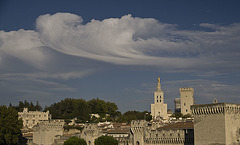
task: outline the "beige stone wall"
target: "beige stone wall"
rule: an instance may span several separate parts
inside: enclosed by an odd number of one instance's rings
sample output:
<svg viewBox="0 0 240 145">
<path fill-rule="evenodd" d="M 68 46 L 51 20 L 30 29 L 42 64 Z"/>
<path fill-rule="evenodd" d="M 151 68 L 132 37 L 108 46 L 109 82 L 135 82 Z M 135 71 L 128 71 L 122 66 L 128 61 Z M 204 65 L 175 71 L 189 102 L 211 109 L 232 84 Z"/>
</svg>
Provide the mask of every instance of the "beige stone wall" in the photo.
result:
<svg viewBox="0 0 240 145">
<path fill-rule="evenodd" d="M 56 135 L 63 135 L 63 130 L 64 120 L 53 120 L 49 121 L 39 121 L 38 125 L 34 126 L 33 129 L 33 144 L 40 145 L 49 145 L 53 144 L 54 140 Z"/>
<path fill-rule="evenodd" d="M 95 139 L 103 135 L 103 133 L 102 133 L 100 128 L 99 128 L 97 124 L 93 123 L 88 123 L 90 124 L 85 124 L 85 126 L 80 136 L 79 137 L 83 138 L 87 143 L 87 145 L 94 145 L 94 143 Z"/>
<path fill-rule="evenodd" d="M 190 106 L 194 104 L 194 96 L 193 98 L 194 93 L 194 89 L 192 88 L 182 88 L 178 89 L 180 90 L 181 106 L 181 112 L 183 115 L 190 114 L 191 114 Z"/>
<path fill-rule="evenodd" d="M 19 120 L 21 118 L 23 122 L 23 127 L 31 128 L 35 125 L 41 120 L 49 120 L 51 119 L 51 115 L 50 115 L 49 111 L 45 112 L 37 111 L 28 111 L 28 108 L 24 108 L 23 112 L 18 112 L 18 116 Z"/>
<path fill-rule="evenodd" d="M 191 107 L 193 115 L 194 115 L 194 135 L 195 145 L 217 145 L 215 144 L 222 145 L 238 145 L 240 144 L 239 139 L 240 129 L 239 131 L 240 125 L 240 105 L 238 104 L 216 103 L 214 104 L 210 104 L 194 105 Z"/>
<path fill-rule="evenodd" d="M 225 116 L 225 120 L 226 136 L 226 144 L 229 145 L 240 145 L 240 104 L 226 104 Z"/>
<path fill-rule="evenodd" d="M 131 122 L 131 131 L 133 134 L 132 145 L 144 145 L 144 135 L 146 128 L 147 122 L 144 120 L 135 120 Z"/>
</svg>

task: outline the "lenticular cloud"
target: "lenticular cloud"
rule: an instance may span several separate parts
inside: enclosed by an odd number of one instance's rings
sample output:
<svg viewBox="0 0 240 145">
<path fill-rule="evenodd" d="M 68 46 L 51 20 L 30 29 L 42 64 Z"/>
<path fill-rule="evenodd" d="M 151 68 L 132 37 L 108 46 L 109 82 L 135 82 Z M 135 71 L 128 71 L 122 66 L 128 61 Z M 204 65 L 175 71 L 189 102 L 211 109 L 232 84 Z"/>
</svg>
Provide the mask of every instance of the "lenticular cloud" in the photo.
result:
<svg viewBox="0 0 240 145">
<path fill-rule="evenodd" d="M 65 55 L 76 56 L 82 58 L 115 64 L 126 65 L 139 65 L 156 66 L 167 69 L 169 68 L 174 69 L 206 69 L 210 68 L 214 69 L 219 68 L 223 69 L 229 66 L 240 67 L 236 60 L 239 61 L 240 31 L 240 24 L 234 24 L 227 26 L 221 26 L 213 24 L 203 23 L 198 26 L 212 29 L 212 31 L 188 30 L 178 30 L 176 25 L 163 23 L 151 18 L 139 18 L 126 15 L 120 18 L 111 18 L 100 21 L 98 20 L 92 20 L 84 25 L 80 16 L 68 13 L 57 13 L 53 15 L 42 15 L 37 18 L 35 31 L 27 31 L 23 30 L 12 32 L 0 31 L 0 50 L 11 56 L 17 57 L 22 60 L 32 62 L 33 64 L 45 62 L 50 56 L 44 54 L 39 48 L 45 47 L 61 53 Z M 31 52 L 33 57 L 29 58 Z"/>
</svg>

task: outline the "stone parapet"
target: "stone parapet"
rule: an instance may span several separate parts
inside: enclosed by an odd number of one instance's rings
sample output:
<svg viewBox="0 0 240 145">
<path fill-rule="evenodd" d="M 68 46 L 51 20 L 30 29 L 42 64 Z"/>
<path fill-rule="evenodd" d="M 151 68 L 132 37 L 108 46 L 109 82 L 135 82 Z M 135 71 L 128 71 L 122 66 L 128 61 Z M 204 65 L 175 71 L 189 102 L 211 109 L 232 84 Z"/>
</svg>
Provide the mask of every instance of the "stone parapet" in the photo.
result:
<svg viewBox="0 0 240 145">
<path fill-rule="evenodd" d="M 214 104 L 209 104 L 193 105 L 191 106 L 192 114 L 195 115 L 206 115 L 223 114 L 240 114 L 240 104 L 221 103 L 216 103 Z"/>
</svg>

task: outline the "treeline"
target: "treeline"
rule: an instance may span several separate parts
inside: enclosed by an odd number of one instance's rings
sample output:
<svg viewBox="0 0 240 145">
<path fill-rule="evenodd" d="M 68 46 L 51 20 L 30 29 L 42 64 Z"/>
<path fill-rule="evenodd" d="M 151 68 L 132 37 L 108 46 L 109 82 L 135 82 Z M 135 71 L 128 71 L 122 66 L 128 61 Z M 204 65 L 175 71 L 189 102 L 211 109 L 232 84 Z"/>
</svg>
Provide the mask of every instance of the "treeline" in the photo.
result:
<svg viewBox="0 0 240 145">
<path fill-rule="evenodd" d="M 34 105 L 31 101 L 30 103 L 25 100 L 24 102 L 20 101 L 19 100 L 19 104 L 16 106 L 12 106 L 11 102 L 9 105 L 11 107 L 12 107 L 19 112 L 22 112 L 23 110 L 23 108 L 28 108 L 29 111 L 42 111 L 43 109 L 37 100 L 36 105 Z"/>
<path fill-rule="evenodd" d="M 124 122 L 130 123 L 132 119 L 133 120 L 145 120 L 150 121 L 152 119 L 152 115 L 151 117 L 150 112 L 145 111 L 141 112 L 137 111 L 128 111 L 123 114 L 119 116 L 118 117 L 116 121 L 119 122 L 123 123 Z"/>
<path fill-rule="evenodd" d="M 87 101 L 83 99 L 77 99 L 67 98 L 65 99 L 60 101 L 53 104 L 48 107 L 45 107 L 44 111 L 49 111 L 52 116 L 53 119 L 65 119 L 67 122 L 76 117 L 77 117 L 77 122 L 81 123 L 90 122 L 115 121 L 113 122 L 126 122 L 130 123 L 131 120 L 140 120 L 142 119 L 150 121 L 152 117 L 149 112 L 145 111 L 144 112 L 134 111 L 128 111 L 123 114 L 119 111 L 118 112 L 118 108 L 116 104 L 111 102 L 106 102 L 103 100 L 96 98 L 98 99 L 93 99 L 89 101 Z M 37 102 L 35 106 L 31 101 L 30 103 L 26 101 L 22 102 L 23 101 L 19 101 L 19 104 L 16 106 L 9 105 L 15 108 L 18 112 L 22 112 L 24 107 L 25 108 L 29 108 L 29 111 L 42 111 L 42 109 L 41 105 Z M 98 116 L 90 115 L 92 114 L 96 114 L 100 116 Z"/>
<path fill-rule="evenodd" d="M 100 99 L 93 99 L 89 101 L 85 101 L 84 99 L 75 99 L 67 98 L 59 102 L 53 104 L 48 107 L 45 108 L 45 111 L 48 110 L 52 116 L 53 119 L 61 118 L 62 119 L 71 119 L 77 117 L 78 120 L 76 121 L 80 122 L 84 122 L 88 121 L 92 122 L 106 120 L 114 120 L 115 116 L 120 113 L 116 104 L 111 102 L 106 102 Z M 92 117 L 88 114 L 97 114 L 101 116 L 98 118 Z"/>
</svg>

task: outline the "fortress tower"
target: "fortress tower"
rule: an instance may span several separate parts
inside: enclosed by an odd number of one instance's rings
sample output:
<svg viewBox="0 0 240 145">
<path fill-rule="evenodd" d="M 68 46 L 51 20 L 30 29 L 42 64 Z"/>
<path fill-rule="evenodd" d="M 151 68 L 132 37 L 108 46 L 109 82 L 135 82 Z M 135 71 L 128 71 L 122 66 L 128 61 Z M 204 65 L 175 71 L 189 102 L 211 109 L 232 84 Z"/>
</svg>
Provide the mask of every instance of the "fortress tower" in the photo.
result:
<svg viewBox="0 0 240 145">
<path fill-rule="evenodd" d="M 161 88 L 160 79 L 158 76 L 157 90 L 154 93 L 154 104 L 151 104 L 151 114 L 154 120 L 155 119 L 160 118 L 164 120 L 168 118 L 167 113 L 167 104 L 164 104 L 164 93 Z"/>
<path fill-rule="evenodd" d="M 194 139 L 195 145 L 239 145 L 240 143 L 240 104 L 220 103 L 216 103 L 212 104 L 203 104 L 195 105 L 191 106 L 192 113 L 194 117 Z"/>
<path fill-rule="evenodd" d="M 194 104 L 194 97 L 193 99 L 194 89 L 190 87 L 188 88 L 180 88 L 180 92 L 181 104 L 181 113 L 184 114 L 182 115 L 191 114 L 190 107 L 190 106 Z"/>
</svg>

